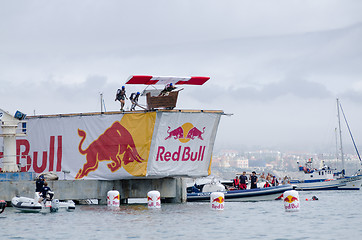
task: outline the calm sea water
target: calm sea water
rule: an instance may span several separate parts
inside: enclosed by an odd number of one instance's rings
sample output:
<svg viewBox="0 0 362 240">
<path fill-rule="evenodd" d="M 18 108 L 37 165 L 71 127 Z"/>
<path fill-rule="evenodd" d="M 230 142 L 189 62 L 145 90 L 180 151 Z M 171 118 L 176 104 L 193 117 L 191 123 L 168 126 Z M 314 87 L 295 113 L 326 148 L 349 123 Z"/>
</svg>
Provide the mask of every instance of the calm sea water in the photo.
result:
<svg viewBox="0 0 362 240">
<path fill-rule="evenodd" d="M 92 205 L 77 205 L 75 212 L 63 212 L 42 214 L 38 213 L 20 213 L 10 207 L 6 208 L 4 213 L 0 215 L 0 239 L 148 239 L 269 239 L 359 239 L 362 234 L 362 213 L 361 209 L 362 191 L 316 191 L 312 192 L 299 192 L 301 207 L 299 212 L 285 212 L 283 201 L 245 202 L 226 202 L 224 211 L 211 210 L 208 203 L 162 204 L 162 208 L 158 210 L 149 210 L 145 204 L 124 205 L 115 210 L 110 210 L 106 206 Z M 306 197 L 310 199 L 314 194 L 318 197 L 319 201 L 305 201 Z"/>
</svg>

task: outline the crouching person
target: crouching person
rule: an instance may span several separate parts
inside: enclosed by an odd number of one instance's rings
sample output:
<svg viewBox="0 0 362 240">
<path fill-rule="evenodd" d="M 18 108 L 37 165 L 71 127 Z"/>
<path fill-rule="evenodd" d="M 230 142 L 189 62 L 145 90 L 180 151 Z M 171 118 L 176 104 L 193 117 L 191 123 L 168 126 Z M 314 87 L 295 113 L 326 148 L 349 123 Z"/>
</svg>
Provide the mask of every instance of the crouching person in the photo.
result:
<svg viewBox="0 0 362 240">
<path fill-rule="evenodd" d="M 40 193 L 39 203 L 45 200 L 52 200 L 52 199 L 54 195 L 51 191 L 50 187 L 48 187 L 48 183 L 46 182 L 44 182 L 44 185 Z"/>
</svg>

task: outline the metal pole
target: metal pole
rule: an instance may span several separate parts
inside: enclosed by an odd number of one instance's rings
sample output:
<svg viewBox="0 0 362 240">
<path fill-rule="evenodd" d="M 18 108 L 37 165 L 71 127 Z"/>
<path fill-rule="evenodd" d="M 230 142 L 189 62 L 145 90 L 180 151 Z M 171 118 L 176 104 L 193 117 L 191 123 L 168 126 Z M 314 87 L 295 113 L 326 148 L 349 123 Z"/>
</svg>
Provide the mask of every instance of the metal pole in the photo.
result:
<svg viewBox="0 0 362 240">
<path fill-rule="evenodd" d="M 340 145 L 341 156 L 342 164 L 342 176 L 344 177 L 345 170 L 344 167 L 344 158 L 342 139 L 341 129 L 340 116 L 340 109 L 339 100 L 337 97 L 337 109 L 338 123 L 339 129 Z"/>
<path fill-rule="evenodd" d="M 100 101 L 101 107 L 101 113 L 103 113 L 103 94 L 104 93 L 100 92 L 100 97 L 101 103 Z"/>
</svg>

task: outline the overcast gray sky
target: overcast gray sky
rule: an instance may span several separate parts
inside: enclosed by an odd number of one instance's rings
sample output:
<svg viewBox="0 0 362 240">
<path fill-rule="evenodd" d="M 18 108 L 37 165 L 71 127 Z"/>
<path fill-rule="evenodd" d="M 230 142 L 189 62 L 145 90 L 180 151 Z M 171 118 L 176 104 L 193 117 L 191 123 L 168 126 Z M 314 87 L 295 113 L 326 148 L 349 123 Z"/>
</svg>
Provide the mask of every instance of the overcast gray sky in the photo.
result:
<svg viewBox="0 0 362 240">
<path fill-rule="evenodd" d="M 103 92 L 107 111 L 119 110 L 119 104 L 114 101 L 115 93 L 118 87 L 122 86 L 130 75 L 207 76 L 212 77 L 204 86 L 188 87 L 181 93 L 177 107 L 184 109 L 219 109 L 235 114 L 231 117 L 222 117 L 216 141 L 216 148 L 229 147 L 249 149 L 255 146 L 304 151 L 334 150 L 334 129 L 336 125 L 336 97 L 340 97 L 357 142 L 362 143 L 362 0 L 317 0 L 201 1 L 194 0 L 170 1 L 136 1 L 36 0 L 10 1 L 0 0 L 0 107 L 12 113 L 19 110 L 29 115 L 67 113 L 100 111 L 99 92 Z M 127 86 L 127 93 L 143 90 L 142 86 Z"/>
</svg>

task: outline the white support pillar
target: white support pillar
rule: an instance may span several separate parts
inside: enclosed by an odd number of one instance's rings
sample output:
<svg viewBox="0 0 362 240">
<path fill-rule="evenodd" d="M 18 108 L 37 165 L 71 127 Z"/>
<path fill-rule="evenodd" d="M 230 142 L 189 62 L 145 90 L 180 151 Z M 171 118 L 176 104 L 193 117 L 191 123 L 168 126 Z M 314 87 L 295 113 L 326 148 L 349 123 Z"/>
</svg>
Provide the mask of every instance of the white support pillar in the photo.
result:
<svg viewBox="0 0 362 240">
<path fill-rule="evenodd" d="M 18 125 L 21 121 L 20 120 L 15 118 L 7 112 L 1 109 L 0 110 L 0 121 L 2 132 L 0 135 L 0 137 L 3 137 L 3 142 L 4 150 L 2 162 L 3 162 L 2 167 L 2 171 L 5 172 L 17 172 L 19 171 L 19 167 L 17 166 L 16 159 L 16 136 L 24 136 L 25 134 L 24 133 L 20 133 L 20 134 L 16 132 Z"/>
</svg>

